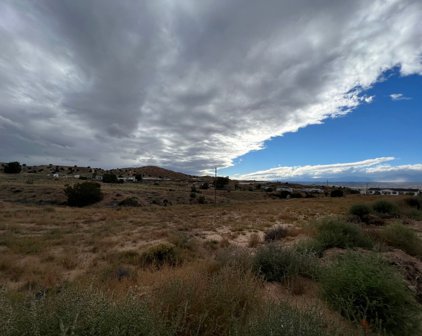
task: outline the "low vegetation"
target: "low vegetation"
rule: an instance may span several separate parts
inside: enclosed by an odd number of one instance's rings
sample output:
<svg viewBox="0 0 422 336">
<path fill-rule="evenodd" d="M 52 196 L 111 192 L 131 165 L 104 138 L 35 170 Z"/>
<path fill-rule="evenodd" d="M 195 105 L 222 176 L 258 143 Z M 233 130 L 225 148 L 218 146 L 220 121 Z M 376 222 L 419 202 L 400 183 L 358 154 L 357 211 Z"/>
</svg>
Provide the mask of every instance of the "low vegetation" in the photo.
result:
<svg viewBox="0 0 422 336">
<path fill-rule="evenodd" d="M 5 164 L 3 168 L 4 173 L 9 174 L 18 174 L 21 172 L 22 168 L 21 164 L 18 162 L 10 162 L 6 164 Z"/>
<path fill-rule="evenodd" d="M 170 244 L 163 243 L 151 247 L 144 252 L 141 256 L 140 260 L 142 265 L 147 266 L 153 266 L 151 267 L 159 268 L 165 265 L 174 266 L 181 263 L 182 261 L 180 253 L 174 245 Z"/>
<path fill-rule="evenodd" d="M 343 197 L 344 195 L 344 194 L 343 190 L 339 189 L 335 189 L 331 191 L 330 194 L 331 197 Z"/>
<path fill-rule="evenodd" d="M 255 273 L 263 277 L 267 281 L 280 281 L 299 275 L 311 278 L 316 278 L 318 275 L 319 267 L 319 263 L 316 257 L 312 253 L 300 252 L 291 248 L 284 248 L 275 244 L 271 244 L 260 248 L 259 248 L 253 260 L 253 269 Z"/>
<path fill-rule="evenodd" d="M 301 310 L 290 306 L 284 303 L 274 304 L 267 305 L 262 311 L 254 315 L 247 324 L 240 329 L 239 335 L 252 336 L 328 336 L 345 335 L 345 333 L 332 323 L 327 329 L 327 322 L 324 318 L 321 313 L 314 309 Z"/>
<path fill-rule="evenodd" d="M 341 248 L 352 248 L 357 247 L 368 248 L 372 248 L 372 241 L 363 231 L 360 227 L 355 224 L 349 223 L 340 218 L 334 217 L 330 217 L 321 220 L 317 225 L 317 232 L 315 238 L 316 242 L 315 246 L 323 250 L 334 247 Z"/>
<path fill-rule="evenodd" d="M 391 202 L 384 200 L 380 200 L 376 202 L 375 202 L 372 207 L 375 212 L 382 215 L 393 216 L 398 214 L 398 210 L 395 204 Z"/>
<path fill-rule="evenodd" d="M 123 298 L 105 294 L 95 289 L 73 288 L 65 288 L 57 292 L 40 293 L 36 297 L 26 296 L 14 296 L 4 291 L 0 291 L 0 335 L 5 336 L 19 336 L 24 335 L 33 336 L 40 335 L 45 336 L 68 335 L 88 335 L 92 336 L 113 335 L 141 336 L 146 335 L 170 335 L 160 320 L 154 316 L 144 301 L 138 299 L 133 295 L 127 294 Z"/>
<path fill-rule="evenodd" d="M 385 332 L 390 335 L 417 335 L 420 330 L 420 309 L 403 280 L 395 270 L 379 257 L 371 254 L 361 254 L 354 251 L 341 256 L 335 262 L 321 272 L 321 280 L 323 295 L 326 300 L 345 317 L 364 326 L 368 324 L 380 332 Z"/>
<path fill-rule="evenodd" d="M 277 227 L 272 228 L 265 232 L 264 240 L 267 242 L 271 242 L 274 241 L 279 240 L 287 236 L 288 232 L 288 229 L 284 227 L 280 226 L 275 226 Z"/>
<path fill-rule="evenodd" d="M 81 207 L 93 204 L 98 202 L 103 199 L 103 195 L 101 191 L 101 186 L 99 183 L 91 182 L 85 182 L 81 183 L 77 183 L 72 186 L 67 186 L 64 190 L 65 194 L 67 197 L 67 204 L 71 206 Z"/>
<path fill-rule="evenodd" d="M 397 248 L 401 249 L 410 255 L 415 256 L 422 258 L 422 239 L 418 237 L 416 233 L 411 229 L 399 223 L 394 223 L 385 227 L 381 232 L 381 237 L 387 244 Z"/>
<path fill-rule="evenodd" d="M 365 222 L 369 221 L 368 220 L 368 217 L 371 211 L 370 207 L 368 205 L 364 204 L 355 204 L 350 208 L 349 213 L 354 216 L 358 217 L 360 221 Z"/>
<path fill-rule="evenodd" d="M 102 182 L 107 183 L 118 183 L 118 179 L 117 175 L 116 175 L 112 173 L 105 173 L 102 178 Z"/>
<path fill-rule="evenodd" d="M 0 288 L 0 335 L 47 335 L 181 335 L 291 335 L 314 336 L 337 335 L 418 335 L 416 312 L 422 310 L 415 302 L 413 295 L 420 301 L 420 239 L 422 212 L 418 207 L 419 197 L 360 196 L 342 188 L 347 197 L 329 198 L 332 188 L 323 187 L 310 198 L 303 190 L 301 198 L 279 199 L 270 186 L 245 185 L 230 181 L 220 190 L 214 190 L 212 176 L 203 181 L 181 180 L 153 179 L 156 175 L 143 172 L 143 183 L 99 184 L 93 188 L 101 193 L 102 201 L 84 209 L 85 198 L 92 190 L 85 193 L 75 173 L 85 176 L 93 172 L 76 167 L 69 169 L 73 175 L 55 179 L 50 174 L 63 168 L 45 166 L 44 178 L 22 166 L 23 173 L 12 175 L 0 174 Z M 393 205 L 393 212 L 372 208 L 380 198 Z M 66 187 L 70 195 L 79 195 L 71 208 L 63 189 L 70 180 L 76 185 Z M 127 176 L 129 172 L 113 170 L 114 176 Z M 217 205 L 201 205 L 215 200 Z M 95 171 L 99 178 L 105 171 Z M 383 227 L 373 226 L 382 221 Z"/>
<path fill-rule="evenodd" d="M 173 330 L 175 335 L 228 335 L 245 323 L 249 317 L 262 302 L 260 281 L 249 272 L 245 272 L 235 267 L 224 267 L 214 272 L 192 272 L 180 278 L 171 280 L 156 291 L 156 300 L 154 304 L 166 326 Z"/>
<path fill-rule="evenodd" d="M 422 199 L 417 197 L 408 197 L 404 199 L 405 204 L 406 204 L 410 207 L 417 208 L 415 209 L 420 210 L 422 207 Z"/>
</svg>

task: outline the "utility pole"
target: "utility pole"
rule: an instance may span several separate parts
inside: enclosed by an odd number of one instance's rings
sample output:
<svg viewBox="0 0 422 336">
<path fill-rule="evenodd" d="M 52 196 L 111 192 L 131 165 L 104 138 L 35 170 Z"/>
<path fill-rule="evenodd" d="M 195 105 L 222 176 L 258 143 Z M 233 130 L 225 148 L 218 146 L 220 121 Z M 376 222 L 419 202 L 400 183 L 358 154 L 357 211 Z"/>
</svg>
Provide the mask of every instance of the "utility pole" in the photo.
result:
<svg viewBox="0 0 422 336">
<path fill-rule="evenodd" d="M 215 167 L 215 171 L 214 186 L 214 204 L 216 207 L 216 194 L 217 192 L 216 193 L 217 188 L 216 190 L 217 174 L 217 167 Z"/>
</svg>

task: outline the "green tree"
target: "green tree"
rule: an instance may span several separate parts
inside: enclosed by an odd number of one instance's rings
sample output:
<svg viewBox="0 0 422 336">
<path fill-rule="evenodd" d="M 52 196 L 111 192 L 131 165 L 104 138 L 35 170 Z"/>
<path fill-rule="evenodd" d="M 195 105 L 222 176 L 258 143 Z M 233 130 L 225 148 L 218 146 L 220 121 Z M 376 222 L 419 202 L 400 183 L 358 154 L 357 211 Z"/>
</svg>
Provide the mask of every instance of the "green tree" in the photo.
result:
<svg viewBox="0 0 422 336">
<path fill-rule="evenodd" d="M 22 168 L 19 162 L 8 162 L 4 167 L 4 173 L 11 174 L 18 174 L 21 172 Z"/>
<path fill-rule="evenodd" d="M 93 204 L 102 200 L 103 199 L 103 195 L 101 191 L 101 184 L 94 182 L 85 182 L 81 183 L 77 183 L 73 186 L 67 186 L 64 190 L 67 197 L 67 202 L 69 206 L 73 206 L 82 207 L 88 205 Z"/>
<path fill-rule="evenodd" d="M 344 195 L 344 194 L 343 190 L 339 189 L 335 189 L 331 191 L 330 196 L 333 197 L 343 197 Z"/>
<path fill-rule="evenodd" d="M 229 180 L 230 181 L 228 177 L 217 177 L 215 181 L 215 188 L 218 189 L 224 189 L 225 186 L 229 184 Z"/>
<path fill-rule="evenodd" d="M 112 173 L 107 173 L 103 175 L 102 181 L 105 183 L 118 183 L 118 179 L 116 175 Z"/>
</svg>

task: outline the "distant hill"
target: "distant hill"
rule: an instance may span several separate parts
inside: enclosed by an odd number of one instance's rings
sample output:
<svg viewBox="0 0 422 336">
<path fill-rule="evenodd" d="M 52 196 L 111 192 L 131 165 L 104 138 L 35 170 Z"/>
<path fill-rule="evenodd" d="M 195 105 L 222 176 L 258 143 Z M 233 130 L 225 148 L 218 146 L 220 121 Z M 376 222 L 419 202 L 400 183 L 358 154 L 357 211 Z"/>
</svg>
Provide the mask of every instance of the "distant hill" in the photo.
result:
<svg viewBox="0 0 422 336">
<path fill-rule="evenodd" d="M 163 168 L 156 166 L 150 166 L 126 168 L 119 168 L 108 170 L 100 168 L 96 168 L 76 166 L 66 166 L 49 164 L 47 165 L 22 165 L 22 173 L 32 173 L 45 174 L 58 173 L 62 175 L 72 175 L 77 174 L 84 175 L 88 175 L 93 173 L 102 174 L 106 172 L 111 172 L 117 175 L 128 176 L 133 176 L 137 174 L 141 174 L 147 177 L 165 178 L 175 180 L 188 180 L 195 176 L 193 176 Z M 1 166 L 6 163 L 0 163 L 0 172 L 2 172 Z"/>
<path fill-rule="evenodd" d="M 193 177 L 183 173 L 177 172 L 167 169 L 156 166 L 146 166 L 142 167 L 134 168 L 129 168 L 113 169 L 110 171 L 118 175 L 121 174 L 131 174 L 129 175 L 141 174 L 147 177 L 153 177 L 166 178 L 174 180 L 187 180 Z"/>
</svg>

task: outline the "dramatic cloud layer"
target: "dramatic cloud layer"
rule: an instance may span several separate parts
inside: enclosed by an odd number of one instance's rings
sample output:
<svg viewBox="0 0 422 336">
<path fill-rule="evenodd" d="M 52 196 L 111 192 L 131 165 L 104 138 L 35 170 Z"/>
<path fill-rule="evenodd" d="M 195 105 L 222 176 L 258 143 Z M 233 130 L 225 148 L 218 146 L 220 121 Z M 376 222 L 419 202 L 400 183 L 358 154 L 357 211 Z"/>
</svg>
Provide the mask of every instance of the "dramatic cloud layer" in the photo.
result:
<svg viewBox="0 0 422 336">
<path fill-rule="evenodd" d="M 373 98 L 363 96 L 361 91 L 372 85 L 385 70 L 398 66 L 403 75 L 422 74 L 422 2 L 418 0 L 333 1 L 329 0 L 266 1 L 244 0 L 117 1 L 113 0 L 50 0 L 24 1 L 7 0 L 0 3 L 0 161 L 15 159 L 28 162 L 78 163 L 104 167 L 155 164 L 194 173 L 216 166 L 229 166 L 234 158 L 262 147 L 265 140 L 347 112 L 362 103 L 370 103 Z"/>
<path fill-rule="evenodd" d="M 410 181 L 422 181 L 422 164 L 392 166 L 386 163 L 396 159 L 393 157 L 382 157 L 356 162 L 319 165 L 312 165 L 292 167 L 278 167 L 266 170 L 251 173 L 243 175 L 233 176 L 234 178 L 248 180 L 287 180 L 298 181 L 321 180 L 329 179 L 333 181 L 376 181 L 380 182 L 387 181 L 405 182 Z"/>
</svg>

